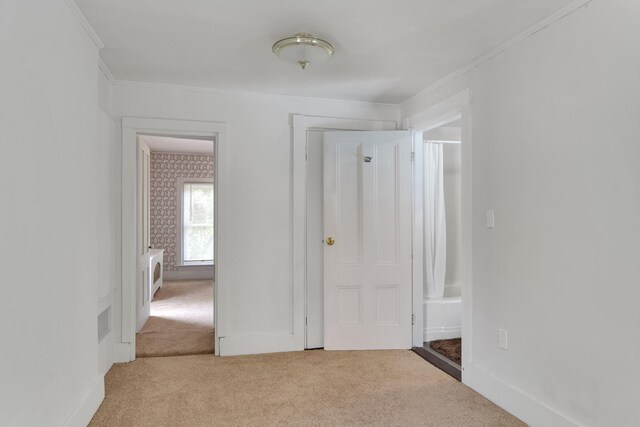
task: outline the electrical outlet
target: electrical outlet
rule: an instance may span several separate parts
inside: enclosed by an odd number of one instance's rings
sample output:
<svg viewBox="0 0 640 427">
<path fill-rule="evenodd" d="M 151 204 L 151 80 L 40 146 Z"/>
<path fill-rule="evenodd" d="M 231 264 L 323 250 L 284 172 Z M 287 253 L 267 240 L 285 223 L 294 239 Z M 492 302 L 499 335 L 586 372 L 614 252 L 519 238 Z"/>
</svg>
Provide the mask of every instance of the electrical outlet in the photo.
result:
<svg viewBox="0 0 640 427">
<path fill-rule="evenodd" d="M 499 348 L 504 349 L 502 350 L 507 350 L 508 346 L 508 335 L 507 331 L 503 329 L 499 329 L 499 342 L 498 344 Z"/>
<path fill-rule="evenodd" d="M 486 213 L 486 227 L 490 229 L 496 228 L 495 227 L 495 215 L 494 210 L 487 210 Z"/>
</svg>

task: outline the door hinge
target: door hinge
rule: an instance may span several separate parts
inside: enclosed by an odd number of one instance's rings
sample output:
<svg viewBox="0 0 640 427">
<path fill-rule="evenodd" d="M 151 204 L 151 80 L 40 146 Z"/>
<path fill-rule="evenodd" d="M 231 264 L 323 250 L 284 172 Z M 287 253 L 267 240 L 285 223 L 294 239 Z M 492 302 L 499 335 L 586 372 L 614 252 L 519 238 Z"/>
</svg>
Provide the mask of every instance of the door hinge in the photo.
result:
<svg viewBox="0 0 640 427">
<path fill-rule="evenodd" d="M 411 320 L 412 323 L 410 324 L 415 325 L 416 323 L 416 315 L 414 314 L 412 314 L 411 319 Z"/>
<path fill-rule="evenodd" d="M 415 152 L 411 152 L 411 161 L 414 161 L 415 159 Z"/>
<path fill-rule="evenodd" d="M 305 325 L 308 325 L 308 317 L 305 317 Z"/>
</svg>

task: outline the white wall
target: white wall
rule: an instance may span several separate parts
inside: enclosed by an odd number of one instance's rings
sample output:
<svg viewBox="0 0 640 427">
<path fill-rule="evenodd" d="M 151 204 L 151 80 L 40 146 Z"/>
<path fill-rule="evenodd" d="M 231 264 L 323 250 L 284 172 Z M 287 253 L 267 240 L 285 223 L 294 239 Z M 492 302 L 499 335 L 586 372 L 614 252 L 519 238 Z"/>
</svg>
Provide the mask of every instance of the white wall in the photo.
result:
<svg viewBox="0 0 640 427">
<path fill-rule="evenodd" d="M 293 312 L 292 263 L 292 140 L 291 114 L 300 114 L 352 118 L 391 120 L 399 120 L 399 107 L 393 106 L 288 97 L 149 84 L 117 83 L 114 95 L 114 118 L 118 121 L 125 116 L 138 117 L 226 122 L 227 126 L 225 170 L 229 172 L 225 179 L 229 184 L 227 206 L 217 205 L 218 212 L 227 222 L 217 230 L 219 241 L 219 258 L 228 262 L 220 268 L 220 281 L 226 283 L 224 306 L 220 311 L 221 323 L 227 328 L 217 332 L 227 337 L 291 332 Z"/>
<path fill-rule="evenodd" d="M 121 268 L 121 241 L 120 237 L 121 223 L 121 206 L 120 175 L 121 153 L 120 146 L 116 138 L 116 125 L 111 117 L 113 85 L 101 70 L 98 70 L 98 107 L 97 111 L 98 119 L 98 162 L 96 166 L 96 171 L 98 175 L 98 186 L 101 190 L 96 195 L 98 200 L 97 219 L 99 225 L 96 237 L 98 262 L 97 279 L 97 310 L 98 314 L 111 307 L 111 333 L 104 337 L 99 344 L 99 369 L 100 373 L 106 373 L 112 365 L 114 360 L 113 348 L 114 338 L 114 320 L 116 308 L 113 303 L 116 299 L 116 289 L 120 286 Z"/>
<path fill-rule="evenodd" d="M 0 193 L 3 199 L 0 214 L 0 270 L 2 274 L 2 292 L 0 300 L 0 336 L 3 344 L 0 356 L 0 426 L 53 426 L 86 424 L 99 403 L 104 392 L 102 378 L 98 371 L 96 312 L 98 273 L 97 239 L 102 220 L 98 217 L 99 193 L 109 190 L 96 174 L 99 156 L 97 117 L 98 90 L 97 49 L 64 0 L 37 0 L 29 1 L 10 0 L 0 3 L 0 131 L 3 153 L 0 157 Z"/>
<path fill-rule="evenodd" d="M 419 95 L 403 105 L 403 115 L 406 119 L 467 87 L 471 89 L 472 149 L 473 279 L 471 349 L 471 367 L 464 372 L 465 381 L 533 425 L 569 425 L 632 426 L 640 420 L 640 365 L 634 362 L 640 359 L 640 216 L 640 3 L 635 0 L 595 0 L 443 87 Z M 509 351 L 497 349 L 498 328 L 508 329 Z M 496 209 L 496 229 L 485 229 L 486 209 Z"/>
</svg>

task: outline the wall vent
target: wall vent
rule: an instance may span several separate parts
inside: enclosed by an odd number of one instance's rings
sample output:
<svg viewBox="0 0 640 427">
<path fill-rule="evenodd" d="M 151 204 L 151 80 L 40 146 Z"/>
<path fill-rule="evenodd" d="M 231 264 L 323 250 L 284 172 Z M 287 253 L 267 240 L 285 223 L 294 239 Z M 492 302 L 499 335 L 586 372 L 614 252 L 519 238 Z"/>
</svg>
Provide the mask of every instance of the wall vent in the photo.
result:
<svg viewBox="0 0 640 427">
<path fill-rule="evenodd" d="M 107 307 L 103 312 L 98 315 L 98 342 L 101 342 L 103 338 L 109 334 L 111 330 L 111 307 Z"/>
<path fill-rule="evenodd" d="M 160 262 L 157 262 L 155 265 L 154 269 L 153 278 L 153 284 L 155 284 L 160 278 L 161 274 L 162 266 Z"/>
</svg>

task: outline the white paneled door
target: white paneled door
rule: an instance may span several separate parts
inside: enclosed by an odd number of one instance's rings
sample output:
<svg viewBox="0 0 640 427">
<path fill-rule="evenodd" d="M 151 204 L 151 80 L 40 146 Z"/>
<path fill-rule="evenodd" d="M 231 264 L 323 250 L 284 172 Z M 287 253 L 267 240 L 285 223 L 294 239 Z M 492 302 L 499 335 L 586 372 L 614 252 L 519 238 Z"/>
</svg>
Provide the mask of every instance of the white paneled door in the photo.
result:
<svg viewBox="0 0 640 427">
<path fill-rule="evenodd" d="M 137 313 L 136 332 L 140 331 L 150 316 L 150 305 L 152 297 L 149 262 L 150 236 L 150 148 L 139 140 L 138 147 L 138 187 L 137 199 L 138 206 L 137 210 L 138 214 L 138 246 L 137 250 L 138 254 L 137 277 Z"/>
<path fill-rule="evenodd" d="M 412 251 L 411 226 L 412 163 L 411 158 L 412 137 L 410 131 L 386 131 L 382 132 L 326 132 L 324 136 L 324 347 L 328 350 L 377 349 L 411 349 L 412 339 L 412 278 L 411 255 Z"/>
</svg>

